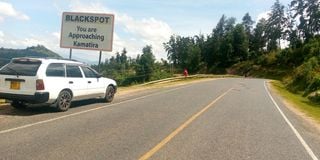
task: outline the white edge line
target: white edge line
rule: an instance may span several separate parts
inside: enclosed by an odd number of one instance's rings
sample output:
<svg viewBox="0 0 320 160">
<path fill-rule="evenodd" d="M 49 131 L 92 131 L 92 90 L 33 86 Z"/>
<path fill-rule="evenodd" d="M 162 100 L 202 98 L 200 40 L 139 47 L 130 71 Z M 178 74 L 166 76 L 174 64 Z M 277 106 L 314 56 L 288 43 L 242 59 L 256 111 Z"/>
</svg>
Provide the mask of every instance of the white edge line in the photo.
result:
<svg viewBox="0 0 320 160">
<path fill-rule="evenodd" d="M 270 98 L 275 106 L 276 106 L 278 110 L 284 119 L 290 127 L 295 134 L 296 136 L 299 140 L 307 152 L 313 160 L 318 160 L 318 159 L 312 150 L 296 129 L 285 115 L 282 110 L 281 110 L 279 106 L 274 99 L 271 94 L 267 87 L 266 82 L 265 80 L 264 82 L 264 86 L 267 93 Z"/>
<path fill-rule="evenodd" d="M 158 95 L 164 93 L 170 92 L 181 89 L 189 87 L 189 85 L 185 85 L 187 86 L 184 86 L 168 90 L 162 92 L 158 92 L 153 94 L 143 96 L 132 99 L 127 100 L 120 102 L 107 105 L 91 109 L 74 113 L 58 117 L 46 120 L 33 123 L 17 127 L 0 131 L 0 134 L 8 133 L 14 131 L 27 128 L 30 127 L 42 124 L 51 122 L 62 119 L 69 117 L 71 117 L 82 114 L 98 110 L 117 105 L 134 101 L 146 98 L 152 96 Z"/>
</svg>

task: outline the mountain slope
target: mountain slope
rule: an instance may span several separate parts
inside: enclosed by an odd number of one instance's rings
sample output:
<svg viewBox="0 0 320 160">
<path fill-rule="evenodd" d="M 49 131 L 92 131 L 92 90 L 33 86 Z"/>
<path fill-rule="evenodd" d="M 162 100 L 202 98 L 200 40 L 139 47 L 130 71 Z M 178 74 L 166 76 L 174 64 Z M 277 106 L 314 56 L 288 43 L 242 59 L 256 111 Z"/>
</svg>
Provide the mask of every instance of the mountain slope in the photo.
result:
<svg viewBox="0 0 320 160">
<path fill-rule="evenodd" d="M 12 49 L 0 48 L 0 66 L 2 66 L 9 62 L 12 58 L 21 57 L 38 57 L 42 58 L 51 57 L 58 58 L 62 58 L 61 56 L 46 48 L 43 46 L 39 45 L 37 46 L 29 47 L 25 49 Z"/>
</svg>

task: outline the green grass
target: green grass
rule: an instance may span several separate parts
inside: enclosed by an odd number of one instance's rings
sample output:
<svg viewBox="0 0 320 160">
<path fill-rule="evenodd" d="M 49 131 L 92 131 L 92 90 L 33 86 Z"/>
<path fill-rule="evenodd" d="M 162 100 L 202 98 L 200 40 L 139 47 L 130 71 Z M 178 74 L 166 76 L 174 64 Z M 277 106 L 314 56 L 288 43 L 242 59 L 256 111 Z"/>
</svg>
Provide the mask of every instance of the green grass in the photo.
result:
<svg viewBox="0 0 320 160">
<path fill-rule="evenodd" d="M 320 122 L 320 104 L 315 103 L 311 102 L 305 97 L 302 96 L 302 94 L 295 94 L 291 92 L 288 91 L 283 84 L 279 81 L 271 81 L 272 86 L 284 99 L 294 105 L 292 106 L 301 111 L 318 122 L 319 124 Z"/>
</svg>

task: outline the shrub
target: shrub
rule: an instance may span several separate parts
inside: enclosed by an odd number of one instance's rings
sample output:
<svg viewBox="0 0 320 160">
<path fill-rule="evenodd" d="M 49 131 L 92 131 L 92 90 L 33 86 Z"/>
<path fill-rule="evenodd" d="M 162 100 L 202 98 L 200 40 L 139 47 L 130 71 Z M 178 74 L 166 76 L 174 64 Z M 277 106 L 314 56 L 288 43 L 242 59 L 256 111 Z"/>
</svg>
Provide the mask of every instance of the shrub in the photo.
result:
<svg viewBox="0 0 320 160">
<path fill-rule="evenodd" d="M 259 64 L 263 66 L 272 66 L 277 65 L 278 60 L 277 59 L 279 53 L 277 52 L 279 51 L 273 51 L 269 53 L 264 55 L 260 56 L 257 61 L 257 64 Z"/>
<path fill-rule="evenodd" d="M 320 38 L 316 38 L 311 40 L 305 45 L 304 46 L 301 52 L 304 53 L 305 56 L 302 57 L 305 57 L 306 60 L 314 56 L 319 57 L 320 55 Z"/>
<path fill-rule="evenodd" d="M 234 74 L 246 76 L 249 76 L 250 72 L 253 68 L 252 68 L 254 64 L 252 61 L 244 61 L 239 63 L 238 63 L 232 66 L 228 71 L 229 74 Z"/>
<path fill-rule="evenodd" d="M 287 86 L 291 91 L 296 92 L 300 91 L 304 92 L 305 96 L 314 91 L 320 88 L 320 79 L 319 64 L 319 60 L 317 57 L 313 57 L 295 69 L 292 75 L 291 75 L 285 79 L 287 84 Z"/>
<path fill-rule="evenodd" d="M 319 90 L 314 92 L 313 92 L 309 94 L 307 98 L 311 101 L 316 103 L 320 103 L 320 91 Z"/>
</svg>

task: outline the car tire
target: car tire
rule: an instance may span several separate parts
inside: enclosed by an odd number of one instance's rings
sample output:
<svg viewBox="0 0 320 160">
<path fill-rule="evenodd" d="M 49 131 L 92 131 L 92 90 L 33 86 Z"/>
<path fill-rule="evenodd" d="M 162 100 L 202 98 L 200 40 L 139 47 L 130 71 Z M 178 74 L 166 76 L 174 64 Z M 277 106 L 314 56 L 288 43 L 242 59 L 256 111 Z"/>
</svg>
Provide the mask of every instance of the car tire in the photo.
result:
<svg viewBox="0 0 320 160">
<path fill-rule="evenodd" d="M 12 101 L 11 104 L 11 106 L 15 108 L 16 109 L 24 109 L 28 106 L 23 102 L 19 101 Z"/>
<path fill-rule="evenodd" d="M 112 102 L 114 97 L 115 92 L 115 88 L 112 86 L 108 86 L 106 90 L 105 97 L 104 98 L 105 102 Z"/>
<path fill-rule="evenodd" d="M 55 106 L 58 111 L 66 111 L 70 108 L 72 99 L 72 96 L 70 92 L 65 90 L 63 91 L 61 91 L 56 101 Z"/>
</svg>

